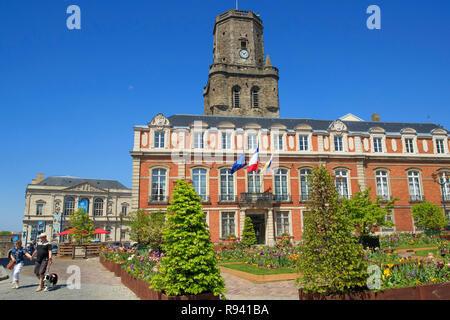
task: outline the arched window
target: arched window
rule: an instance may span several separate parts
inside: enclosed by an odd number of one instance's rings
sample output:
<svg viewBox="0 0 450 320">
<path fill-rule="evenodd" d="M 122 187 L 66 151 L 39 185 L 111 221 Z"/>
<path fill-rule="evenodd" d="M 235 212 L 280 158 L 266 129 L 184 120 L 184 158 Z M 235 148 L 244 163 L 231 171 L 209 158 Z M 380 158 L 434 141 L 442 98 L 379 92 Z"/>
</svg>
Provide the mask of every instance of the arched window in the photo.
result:
<svg viewBox="0 0 450 320">
<path fill-rule="evenodd" d="M 75 199 L 72 197 L 66 197 L 64 203 L 64 215 L 68 215 L 74 211 L 75 203 Z"/>
<path fill-rule="evenodd" d="M 288 171 L 285 169 L 279 169 L 277 170 L 276 170 L 274 175 L 275 185 L 275 200 L 280 201 L 286 201 L 289 199 L 288 192 Z"/>
<path fill-rule="evenodd" d="M 309 197 L 310 199 L 309 192 L 310 194 L 310 189 L 308 185 L 308 176 L 311 175 L 312 171 L 309 169 L 302 169 L 301 171 L 300 169 L 300 173 L 301 193 L 301 200 L 304 201 L 310 200 Z"/>
<path fill-rule="evenodd" d="M 377 196 L 382 197 L 382 200 L 390 200 L 390 197 L 388 183 L 388 174 L 386 171 L 382 170 L 378 170 L 377 172 L 376 170 L 376 178 Z"/>
<path fill-rule="evenodd" d="M 234 199 L 234 177 L 230 169 L 224 169 L 220 170 L 220 200 L 223 201 L 233 201 Z"/>
<path fill-rule="evenodd" d="M 196 191 L 203 200 L 206 201 L 207 199 L 207 184 L 206 186 L 207 180 L 207 170 L 205 169 L 200 168 L 198 169 L 194 169 L 193 172 L 193 186 Z"/>
<path fill-rule="evenodd" d="M 98 198 L 94 200 L 94 216 L 102 216 L 103 214 L 103 199 Z"/>
<path fill-rule="evenodd" d="M 240 108 L 240 94 L 241 88 L 238 86 L 234 86 L 232 90 L 232 102 L 233 108 Z"/>
<path fill-rule="evenodd" d="M 152 172 L 152 178 L 151 197 L 151 201 L 164 201 L 166 194 L 166 170 L 164 169 L 159 168 L 157 169 L 153 169 Z"/>
<path fill-rule="evenodd" d="M 251 97 L 252 107 L 254 108 L 258 108 L 259 106 L 259 88 L 257 87 L 253 87 L 251 90 Z"/>
<path fill-rule="evenodd" d="M 338 170 L 335 172 L 336 176 L 336 187 L 338 192 L 341 198 L 342 197 L 349 198 L 348 181 L 348 174 L 346 170 Z"/>
</svg>

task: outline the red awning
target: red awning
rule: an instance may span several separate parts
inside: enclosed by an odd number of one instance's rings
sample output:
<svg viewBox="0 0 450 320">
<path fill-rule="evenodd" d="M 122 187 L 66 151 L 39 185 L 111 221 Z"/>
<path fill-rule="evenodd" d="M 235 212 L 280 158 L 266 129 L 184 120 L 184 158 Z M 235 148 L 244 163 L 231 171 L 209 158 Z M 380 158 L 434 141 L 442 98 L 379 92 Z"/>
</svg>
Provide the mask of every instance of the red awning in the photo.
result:
<svg viewBox="0 0 450 320">
<path fill-rule="evenodd" d="M 74 233 L 75 229 L 74 227 L 73 229 L 69 229 L 62 232 L 56 235 L 58 236 L 70 234 Z"/>
<path fill-rule="evenodd" d="M 94 233 L 95 234 L 109 234 L 110 232 L 105 230 L 101 228 L 99 228 L 95 230 Z"/>
</svg>

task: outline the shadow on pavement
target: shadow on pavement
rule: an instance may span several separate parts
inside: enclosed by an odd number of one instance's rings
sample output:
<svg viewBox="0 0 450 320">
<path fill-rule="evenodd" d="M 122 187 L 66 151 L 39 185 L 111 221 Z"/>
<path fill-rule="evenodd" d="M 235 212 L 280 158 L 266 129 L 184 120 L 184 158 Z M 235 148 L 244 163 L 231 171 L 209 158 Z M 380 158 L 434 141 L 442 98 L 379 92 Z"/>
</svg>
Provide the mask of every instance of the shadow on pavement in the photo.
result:
<svg viewBox="0 0 450 320">
<path fill-rule="evenodd" d="M 0 265 L 1 265 L 6 268 L 7 264 L 9 263 L 10 259 L 6 258 L 0 258 Z M 33 265 L 35 264 L 35 260 L 30 261 L 27 257 L 24 261 L 24 266 L 28 266 Z"/>
</svg>

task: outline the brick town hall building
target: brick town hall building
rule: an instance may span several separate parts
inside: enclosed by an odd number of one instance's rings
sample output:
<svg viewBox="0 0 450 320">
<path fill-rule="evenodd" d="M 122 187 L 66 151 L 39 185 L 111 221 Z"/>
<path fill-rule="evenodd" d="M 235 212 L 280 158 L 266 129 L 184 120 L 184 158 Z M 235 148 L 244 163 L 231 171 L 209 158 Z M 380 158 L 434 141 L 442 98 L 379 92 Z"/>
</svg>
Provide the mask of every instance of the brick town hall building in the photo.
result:
<svg viewBox="0 0 450 320">
<path fill-rule="evenodd" d="M 399 198 L 390 218 L 395 224 L 395 228 L 380 230 L 386 232 L 416 231 L 410 209 L 416 203 L 429 201 L 450 212 L 450 184 L 439 185 L 435 174 L 450 173 L 449 134 L 443 127 L 428 123 L 401 123 L 381 122 L 376 114 L 369 123 L 350 114 L 335 120 L 320 120 L 279 118 L 278 71 L 265 56 L 263 42 L 263 28 L 261 19 L 253 12 L 231 10 L 216 17 L 214 28 L 214 60 L 209 69 L 209 78 L 204 91 L 204 115 L 156 115 L 148 125 L 134 127 L 132 202 L 132 210 L 162 211 L 166 209 L 176 180 L 183 179 L 190 180 L 203 200 L 203 205 L 213 242 L 218 242 L 232 234 L 240 238 L 245 217 L 250 216 L 254 224 L 259 243 L 273 244 L 279 235 L 288 232 L 296 242 L 302 238 L 302 218 L 308 201 L 307 176 L 314 166 L 324 165 L 336 179 L 336 186 L 342 197 L 350 197 L 361 188 L 371 188 L 373 197 L 380 196 L 385 200 Z M 272 155 L 276 156 L 269 174 L 249 173 L 244 168 L 231 175 L 230 169 L 240 155 L 245 152 L 247 161 L 259 145 L 261 168 Z"/>
</svg>

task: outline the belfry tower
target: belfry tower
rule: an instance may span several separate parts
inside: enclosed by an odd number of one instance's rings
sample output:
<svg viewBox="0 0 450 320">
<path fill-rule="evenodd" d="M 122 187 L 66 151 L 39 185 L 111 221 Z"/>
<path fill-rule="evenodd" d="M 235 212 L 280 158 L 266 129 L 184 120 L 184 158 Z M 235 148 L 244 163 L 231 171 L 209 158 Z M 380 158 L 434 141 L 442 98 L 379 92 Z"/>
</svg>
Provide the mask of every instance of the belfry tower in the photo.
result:
<svg viewBox="0 0 450 320">
<path fill-rule="evenodd" d="M 279 76 L 278 69 L 271 65 L 270 57 L 265 58 L 262 21 L 256 13 L 250 11 L 230 10 L 216 17 L 213 34 L 214 38 L 213 63 L 210 67 L 208 82 L 204 89 L 204 115 L 248 116 L 279 118 L 279 105 L 278 84 Z"/>
</svg>

